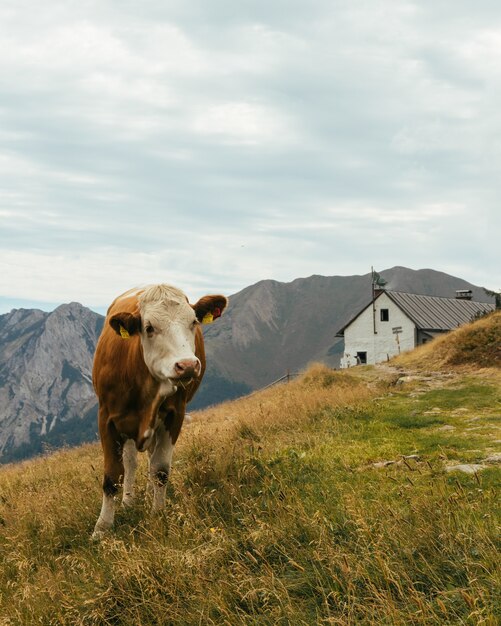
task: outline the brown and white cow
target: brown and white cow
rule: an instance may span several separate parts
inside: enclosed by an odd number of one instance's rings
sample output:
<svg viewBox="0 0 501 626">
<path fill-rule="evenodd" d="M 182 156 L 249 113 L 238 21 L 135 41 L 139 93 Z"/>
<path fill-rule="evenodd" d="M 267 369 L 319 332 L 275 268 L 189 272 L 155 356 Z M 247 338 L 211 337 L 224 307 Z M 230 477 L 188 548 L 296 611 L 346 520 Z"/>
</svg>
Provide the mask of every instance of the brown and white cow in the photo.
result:
<svg viewBox="0 0 501 626">
<path fill-rule="evenodd" d="M 184 420 L 186 404 L 191 400 L 200 384 L 206 367 L 203 336 L 199 324 L 218 318 L 227 306 L 227 299 L 221 295 L 207 295 L 191 306 L 182 291 L 165 283 L 128 291 L 115 299 L 108 310 L 105 324 L 96 349 L 93 371 L 93 383 L 99 402 L 99 430 L 104 456 L 103 503 L 92 537 L 98 539 L 113 525 L 116 493 L 123 480 L 123 506 L 131 505 L 134 499 L 134 476 L 137 463 L 137 451 L 149 451 L 149 474 L 153 489 L 153 511 L 160 510 L 165 504 L 166 484 L 171 467 L 173 451 Z"/>
</svg>

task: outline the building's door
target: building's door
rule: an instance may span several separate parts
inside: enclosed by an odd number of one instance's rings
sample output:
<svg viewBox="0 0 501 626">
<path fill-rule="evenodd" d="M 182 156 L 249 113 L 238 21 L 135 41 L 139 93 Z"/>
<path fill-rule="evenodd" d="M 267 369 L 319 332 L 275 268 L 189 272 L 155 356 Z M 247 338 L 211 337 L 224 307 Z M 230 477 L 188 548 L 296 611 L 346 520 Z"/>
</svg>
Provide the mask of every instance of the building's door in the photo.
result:
<svg viewBox="0 0 501 626">
<path fill-rule="evenodd" d="M 357 352 L 356 356 L 357 362 L 357 364 L 367 364 L 367 352 L 365 351 L 363 352 Z"/>
</svg>

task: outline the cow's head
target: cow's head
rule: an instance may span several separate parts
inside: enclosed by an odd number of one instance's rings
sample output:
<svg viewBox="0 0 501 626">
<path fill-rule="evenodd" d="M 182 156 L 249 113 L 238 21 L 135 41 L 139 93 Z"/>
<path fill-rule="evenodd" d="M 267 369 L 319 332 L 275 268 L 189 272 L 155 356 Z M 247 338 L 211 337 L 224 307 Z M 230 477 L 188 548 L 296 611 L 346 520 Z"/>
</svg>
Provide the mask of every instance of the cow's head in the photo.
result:
<svg viewBox="0 0 501 626">
<path fill-rule="evenodd" d="M 209 295 L 202 298 L 195 304 L 191 305 L 183 292 L 172 286 L 161 284 L 147 288 L 138 298 L 138 310 L 134 313 L 117 313 L 110 318 L 109 323 L 117 334 L 125 338 L 139 334 L 142 345 L 145 364 L 153 377 L 164 384 L 166 395 L 176 392 L 176 383 L 183 382 L 199 377 L 201 370 L 201 364 L 195 353 L 195 337 L 200 323 L 212 321 L 220 316 L 227 305 L 227 298 L 221 295 Z"/>
</svg>

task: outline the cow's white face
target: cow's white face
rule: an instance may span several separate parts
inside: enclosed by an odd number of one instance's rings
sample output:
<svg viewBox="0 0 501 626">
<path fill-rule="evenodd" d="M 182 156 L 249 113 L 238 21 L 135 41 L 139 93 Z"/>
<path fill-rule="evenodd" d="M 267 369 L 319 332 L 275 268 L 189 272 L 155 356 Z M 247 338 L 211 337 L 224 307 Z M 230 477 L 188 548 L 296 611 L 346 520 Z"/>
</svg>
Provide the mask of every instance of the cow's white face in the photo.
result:
<svg viewBox="0 0 501 626">
<path fill-rule="evenodd" d="M 162 395 L 170 395 L 175 393 L 178 385 L 200 376 L 201 364 L 195 353 L 195 339 L 197 328 L 202 321 L 219 317 L 227 304 L 225 296 L 205 296 L 194 305 L 190 305 L 184 293 L 172 286 L 161 284 L 147 288 L 138 298 L 138 311 L 134 314 L 125 313 L 112 315 L 109 323 L 119 335 L 139 335 L 143 349 L 144 362 L 152 376 L 162 384 Z"/>
<path fill-rule="evenodd" d="M 154 378 L 162 382 L 171 381 L 185 381 L 199 376 L 201 365 L 195 354 L 195 333 L 200 323 L 193 308 L 189 304 L 185 297 L 164 299 L 160 301 L 140 301 L 141 327 L 140 333 L 145 364 Z"/>
</svg>

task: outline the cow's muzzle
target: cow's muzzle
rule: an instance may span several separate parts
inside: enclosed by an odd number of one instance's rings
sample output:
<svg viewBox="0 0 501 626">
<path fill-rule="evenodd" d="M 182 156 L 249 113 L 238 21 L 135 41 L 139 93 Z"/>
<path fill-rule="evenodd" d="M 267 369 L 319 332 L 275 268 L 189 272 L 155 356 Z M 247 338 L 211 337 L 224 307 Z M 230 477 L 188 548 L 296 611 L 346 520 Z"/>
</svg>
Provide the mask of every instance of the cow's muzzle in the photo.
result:
<svg viewBox="0 0 501 626">
<path fill-rule="evenodd" d="M 201 369 L 201 365 L 199 359 L 198 358 L 194 359 L 186 359 L 176 362 L 174 366 L 174 370 L 176 375 L 174 380 L 187 381 L 200 376 Z"/>
</svg>

